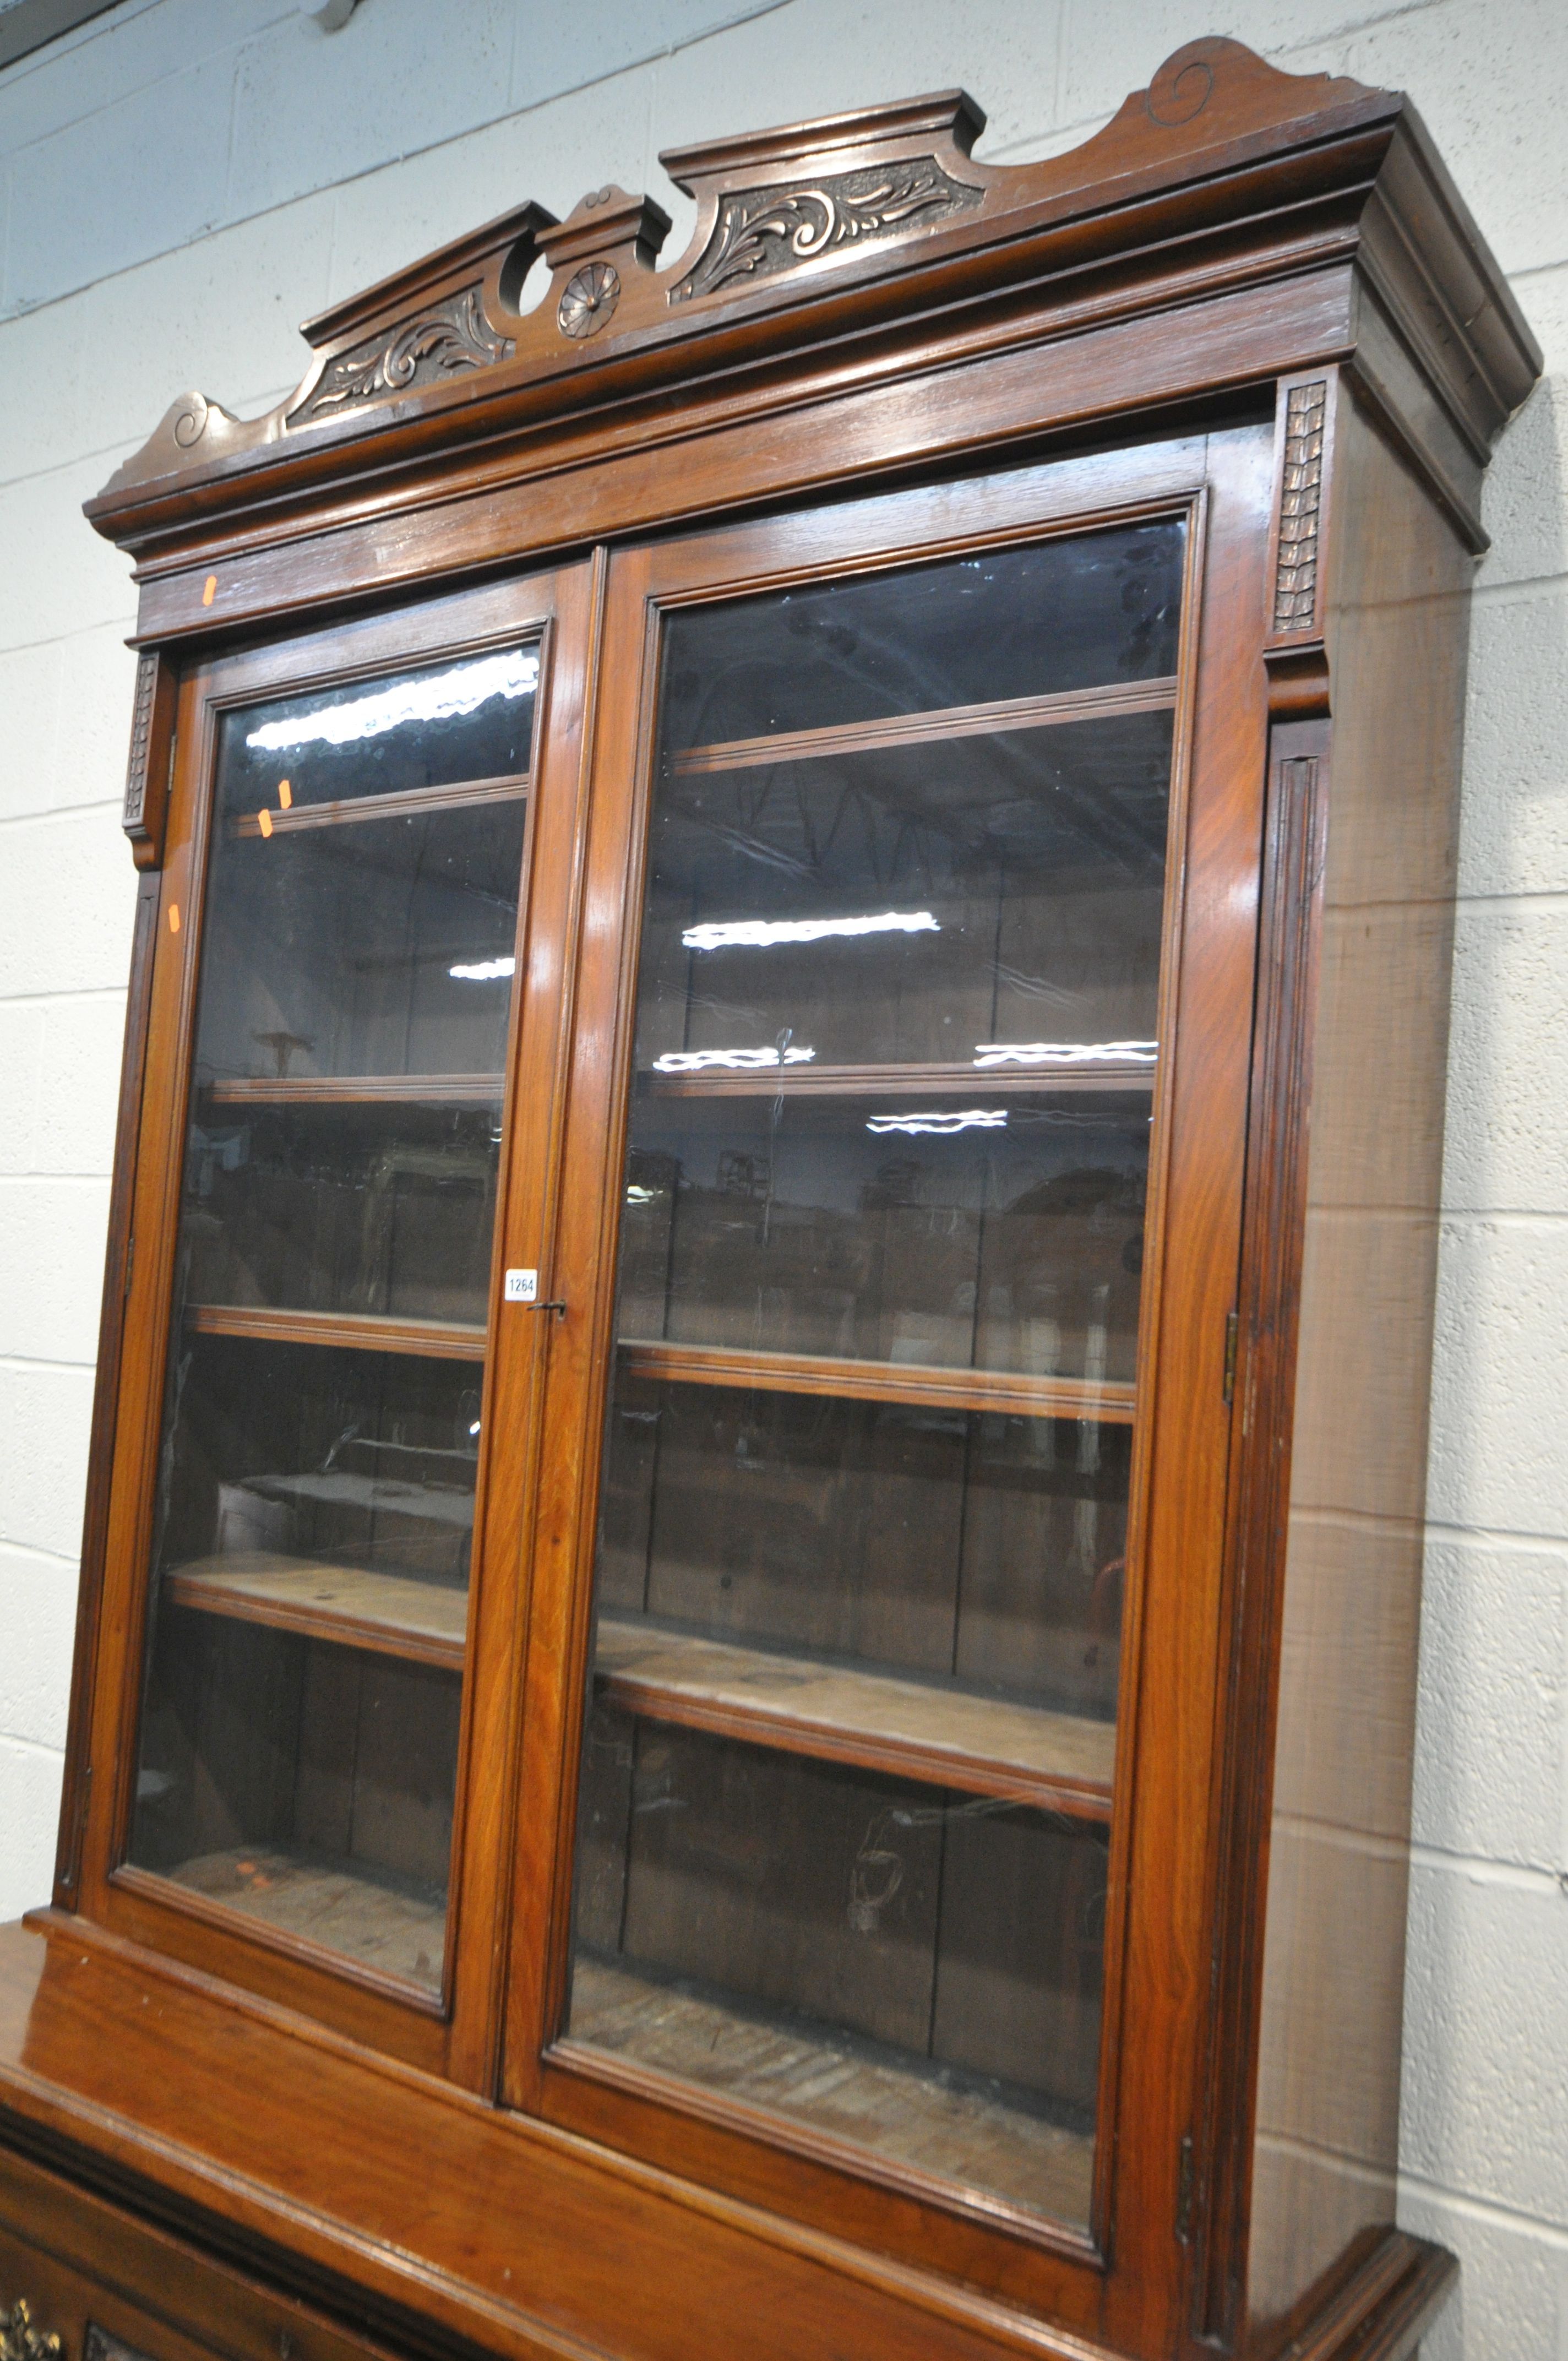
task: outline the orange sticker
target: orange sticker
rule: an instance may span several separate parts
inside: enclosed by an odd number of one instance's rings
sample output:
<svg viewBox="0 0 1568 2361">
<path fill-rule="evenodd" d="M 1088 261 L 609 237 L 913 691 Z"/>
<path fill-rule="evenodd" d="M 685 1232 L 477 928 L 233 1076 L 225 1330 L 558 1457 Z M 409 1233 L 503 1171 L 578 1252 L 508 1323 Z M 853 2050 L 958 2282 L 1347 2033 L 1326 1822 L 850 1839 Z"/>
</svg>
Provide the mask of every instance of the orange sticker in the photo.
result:
<svg viewBox="0 0 1568 2361">
<path fill-rule="evenodd" d="M 181 919 L 178 904 L 170 904 L 169 913 L 169 924 L 170 932 L 177 935 L 180 930 Z"/>
<path fill-rule="evenodd" d="M 217 578 L 215 575 L 209 575 L 205 581 L 202 596 L 202 602 L 204 608 L 212 605 L 215 595 L 217 585 Z"/>
<path fill-rule="evenodd" d="M 272 832 L 272 820 L 270 812 L 264 807 L 258 811 L 258 819 L 260 833 L 263 838 L 269 838 Z"/>
<path fill-rule="evenodd" d="M 280 808 L 287 810 L 291 807 L 292 798 L 291 781 L 285 778 L 279 783 L 278 798 Z"/>
</svg>

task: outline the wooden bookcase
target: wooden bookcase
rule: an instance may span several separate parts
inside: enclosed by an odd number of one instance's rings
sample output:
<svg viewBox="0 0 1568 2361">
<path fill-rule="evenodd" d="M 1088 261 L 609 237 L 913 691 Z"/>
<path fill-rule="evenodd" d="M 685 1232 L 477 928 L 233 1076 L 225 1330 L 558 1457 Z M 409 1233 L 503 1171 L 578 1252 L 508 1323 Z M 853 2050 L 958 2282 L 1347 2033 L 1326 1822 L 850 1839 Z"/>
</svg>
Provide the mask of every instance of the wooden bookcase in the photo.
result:
<svg viewBox="0 0 1568 2361">
<path fill-rule="evenodd" d="M 1540 367 L 1528 330 L 1407 101 L 1202 40 L 1079 150 L 1025 168 L 976 165 L 977 108 L 953 93 L 668 156 L 699 209 L 689 254 L 661 271 L 659 207 L 602 189 L 562 224 L 528 204 L 307 325 L 315 357 L 297 394 L 251 423 L 189 393 L 87 511 L 137 563 L 139 673 L 125 820 L 140 875 L 59 1872 L 52 1905 L 0 1934 L 0 2291 L 89 2361 L 281 2352 L 697 2355 L 1399 2361 L 1443 2300 L 1453 2259 L 1394 2226 L 1406 1860 L 1466 599 L 1486 454 Z"/>
</svg>

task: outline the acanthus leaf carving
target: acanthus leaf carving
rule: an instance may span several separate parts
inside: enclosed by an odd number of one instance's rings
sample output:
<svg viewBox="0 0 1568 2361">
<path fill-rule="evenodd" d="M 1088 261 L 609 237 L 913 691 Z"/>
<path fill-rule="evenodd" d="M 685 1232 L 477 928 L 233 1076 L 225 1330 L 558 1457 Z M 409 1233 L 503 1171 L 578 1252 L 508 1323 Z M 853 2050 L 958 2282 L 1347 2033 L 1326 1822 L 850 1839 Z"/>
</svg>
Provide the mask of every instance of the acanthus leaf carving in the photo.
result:
<svg viewBox="0 0 1568 2361">
<path fill-rule="evenodd" d="M 722 198 L 712 236 L 696 266 L 669 292 L 672 304 L 712 294 L 738 280 L 754 280 L 791 269 L 839 247 L 897 235 L 910 225 L 927 226 L 981 205 L 983 191 L 950 179 L 934 157 L 927 156 L 816 180 L 805 187 L 776 186 L 732 192 Z"/>
<path fill-rule="evenodd" d="M 290 426 L 312 423 L 389 396 L 433 383 L 510 358 L 515 350 L 513 341 L 492 331 L 482 308 L 480 285 L 475 284 L 427 307 L 412 318 L 379 331 L 331 358 L 307 398 L 289 418 Z"/>
</svg>

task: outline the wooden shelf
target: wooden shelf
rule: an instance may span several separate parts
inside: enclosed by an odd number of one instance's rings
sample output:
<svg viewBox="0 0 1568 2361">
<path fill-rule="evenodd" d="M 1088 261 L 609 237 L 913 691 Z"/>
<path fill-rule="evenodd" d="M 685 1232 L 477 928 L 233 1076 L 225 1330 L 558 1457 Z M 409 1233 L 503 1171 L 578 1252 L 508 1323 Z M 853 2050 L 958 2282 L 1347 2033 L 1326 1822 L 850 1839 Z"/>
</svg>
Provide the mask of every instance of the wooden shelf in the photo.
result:
<svg viewBox="0 0 1568 2361">
<path fill-rule="evenodd" d="M 164 1578 L 163 1592 L 171 1604 L 460 1672 L 464 1664 L 468 1601 L 467 1589 L 431 1581 L 268 1553 L 236 1553 L 197 1560 L 172 1569 Z"/>
<path fill-rule="evenodd" d="M 176 1885 L 258 1922 L 430 1990 L 439 1990 L 444 1961 L 445 1905 L 438 1888 L 356 1859 L 347 1860 L 302 1850 L 238 1846 L 192 1860 L 165 1873 Z"/>
<path fill-rule="evenodd" d="M 757 2006 L 727 2005 L 721 1995 L 579 1952 L 574 1960 L 569 2035 L 558 2048 L 595 2070 L 601 2061 L 641 2089 L 646 2075 L 672 2076 L 738 2105 L 794 2120 L 826 2139 L 847 2143 L 911 2169 L 1075 2225 L 1088 2222 L 1093 2160 L 1092 2136 L 1055 2125 L 1025 2104 L 1010 2104 L 1003 2091 L 868 2042 L 839 2038 L 784 2015 L 771 2018 Z"/>
<path fill-rule="evenodd" d="M 1093 1821 L 1110 1817 L 1115 1734 L 1113 1725 L 885 1673 L 836 1665 L 654 1627 L 635 1619 L 601 1617 L 594 1671 L 611 1699 L 627 1711 L 776 1749 L 846 1763 Z M 453 1586 L 273 1553 L 251 1552 L 200 1559 L 172 1569 L 164 1578 L 164 1597 L 175 1606 L 460 1672 L 464 1662 L 468 1593 Z"/>
<path fill-rule="evenodd" d="M 186 1324 L 197 1333 L 332 1347 L 480 1362 L 484 1359 L 487 1331 L 483 1325 L 383 1315 L 339 1313 L 204 1303 L 186 1306 Z"/>
<path fill-rule="evenodd" d="M 635 1620 L 600 1617 L 594 1672 L 611 1701 L 628 1711 L 754 1744 L 843 1763 L 1092 1821 L 1110 1820 L 1115 1725 L 880 1672 L 850 1668 L 655 1628 Z"/>
<path fill-rule="evenodd" d="M 524 774 L 302 805 L 267 808 L 264 825 L 261 812 L 243 814 L 229 823 L 229 834 L 236 839 L 252 839 L 361 822 L 420 817 L 437 812 L 525 799 L 530 788 L 530 774 Z"/>
<path fill-rule="evenodd" d="M 1091 1420 L 1099 1423 L 1131 1424 L 1135 1411 L 1135 1387 L 1128 1380 L 1091 1381 L 1064 1376 L 1036 1376 L 973 1367 L 840 1358 L 827 1356 L 699 1345 L 650 1339 L 620 1339 L 617 1347 L 627 1373 L 655 1380 L 747 1388 L 961 1410 Z"/>
<path fill-rule="evenodd" d="M 801 1065 L 740 1070 L 708 1069 L 693 1072 L 665 1072 L 644 1069 L 637 1077 L 640 1086 L 661 1097 L 727 1097 L 827 1096 L 846 1098 L 975 1095 L 982 1099 L 1087 1092 L 1152 1092 L 1155 1077 L 1154 1062 L 1107 1060 L 980 1066 L 970 1063 L 840 1066 Z"/>
<path fill-rule="evenodd" d="M 695 775 L 756 766 L 1134 715 L 1174 708 L 1177 678 L 1168 676 L 1056 694 L 1003 699 L 700 745 L 674 755 L 671 770 L 675 776 Z"/>
<path fill-rule="evenodd" d="M 244 1078 L 211 1082 L 198 1086 L 201 1097 L 211 1105 L 296 1105 L 363 1104 L 459 1104 L 499 1105 L 504 1094 L 504 1076 L 499 1072 L 439 1075 L 313 1076 Z"/>
</svg>

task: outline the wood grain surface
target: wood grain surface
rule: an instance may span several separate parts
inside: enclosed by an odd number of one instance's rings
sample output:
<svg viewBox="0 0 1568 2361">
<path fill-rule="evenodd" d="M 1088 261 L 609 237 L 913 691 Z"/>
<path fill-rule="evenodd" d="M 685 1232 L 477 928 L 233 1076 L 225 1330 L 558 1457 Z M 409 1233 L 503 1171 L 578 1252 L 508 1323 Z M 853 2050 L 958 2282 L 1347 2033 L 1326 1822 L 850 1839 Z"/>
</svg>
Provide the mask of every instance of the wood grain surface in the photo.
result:
<svg viewBox="0 0 1568 2361">
<path fill-rule="evenodd" d="M 766 1745 L 869 1767 L 1094 1820 L 1110 1818 L 1114 1726 L 938 1685 L 642 1626 L 625 1619 L 599 1618 L 593 1668 L 609 1700 L 626 1710 Z"/>
</svg>

